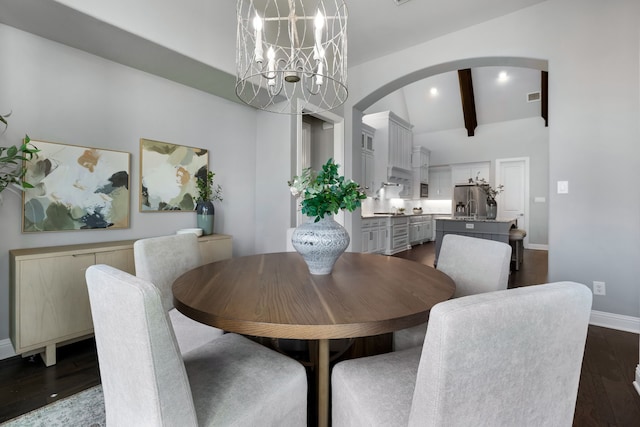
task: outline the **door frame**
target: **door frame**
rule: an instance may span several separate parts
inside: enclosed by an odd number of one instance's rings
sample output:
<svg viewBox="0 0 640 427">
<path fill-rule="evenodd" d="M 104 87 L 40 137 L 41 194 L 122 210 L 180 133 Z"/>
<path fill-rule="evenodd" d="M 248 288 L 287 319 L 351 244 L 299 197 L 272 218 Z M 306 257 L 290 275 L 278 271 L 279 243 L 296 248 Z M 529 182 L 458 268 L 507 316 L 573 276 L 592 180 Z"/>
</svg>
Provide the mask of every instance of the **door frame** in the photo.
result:
<svg viewBox="0 0 640 427">
<path fill-rule="evenodd" d="M 529 231 L 530 217 L 530 204 L 529 200 L 530 190 L 530 157 L 517 157 L 513 158 L 495 159 L 495 186 L 503 185 L 501 169 L 503 163 L 514 162 L 523 162 L 524 168 L 524 181 L 523 185 L 524 209 L 524 219 L 525 217 L 524 229 Z M 523 242 L 525 248 L 529 248 L 529 233 L 527 235 L 524 239 Z"/>
<path fill-rule="evenodd" d="M 341 166 L 342 170 L 342 175 L 345 175 L 346 166 L 344 162 L 345 156 L 344 119 L 343 117 L 329 111 L 318 113 L 314 113 L 312 116 L 333 125 L 333 158 L 335 163 Z M 296 147 L 296 168 L 295 175 L 299 176 L 302 172 L 303 164 L 302 150 L 304 137 L 303 136 L 303 125 L 302 116 L 303 112 L 302 103 L 298 102 L 297 107 L 296 130 L 297 128 Z M 339 213 L 334 215 L 334 219 L 340 224 L 346 227 L 345 222 L 345 216 L 344 211 L 339 211 Z M 302 224 L 303 217 L 298 211 L 296 214 L 296 227 Z"/>
</svg>

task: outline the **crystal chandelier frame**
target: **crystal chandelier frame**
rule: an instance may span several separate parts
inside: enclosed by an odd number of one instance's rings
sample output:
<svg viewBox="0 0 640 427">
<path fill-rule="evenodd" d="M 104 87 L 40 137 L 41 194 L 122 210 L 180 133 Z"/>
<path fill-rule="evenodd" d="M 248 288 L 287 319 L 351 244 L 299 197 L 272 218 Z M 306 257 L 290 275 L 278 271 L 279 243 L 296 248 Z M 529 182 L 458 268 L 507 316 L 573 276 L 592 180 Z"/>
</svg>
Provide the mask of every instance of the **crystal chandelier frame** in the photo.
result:
<svg viewBox="0 0 640 427">
<path fill-rule="evenodd" d="M 347 8 L 342 0 L 237 0 L 236 85 L 236 94 L 245 103 L 259 109 L 280 113 L 295 114 L 310 114 L 334 109 L 345 102 L 348 94 L 347 83 Z"/>
</svg>

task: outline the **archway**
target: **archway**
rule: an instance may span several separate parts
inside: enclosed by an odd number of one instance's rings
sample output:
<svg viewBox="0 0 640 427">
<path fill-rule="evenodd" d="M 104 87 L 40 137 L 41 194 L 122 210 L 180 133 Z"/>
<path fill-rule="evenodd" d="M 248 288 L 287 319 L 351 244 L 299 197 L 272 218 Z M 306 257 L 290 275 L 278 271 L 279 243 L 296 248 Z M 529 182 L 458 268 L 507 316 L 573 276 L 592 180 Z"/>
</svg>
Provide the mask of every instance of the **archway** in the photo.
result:
<svg viewBox="0 0 640 427">
<path fill-rule="evenodd" d="M 406 86 L 424 79 L 441 74 L 467 68 L 490 67 L 517 67 L 543 71 L 548 71 L 548 61 L 543 59 L 520 57 L 479 57 L 477 58 L 468 58 L 441 63 L 420 69 L 394 79 L 373 90 L 356 100 L 352 107 L 351 115 L 352 135 L 352 140 L 356 142 L 363 129 L 361 125 L 363 112 L 386 96 Z M 537 209 L 545 209 L 543 216 L 538 216 L 542 221 L 540 229 L 544 231 L 545 238 L 542 245 L 534 245 L 536 249 L 546 249 L 548 240 L 548 205 L 537 205 Z M 353 164 L 355 177 L 360 176 L 360 166 L 357 155 L 357 147 L 354 147 L 353 152 L 354 159 Z M 548 178 L 548 160 L 546 166 L 546 171 L 542 171 L 545 183 Z M 548 193 L 548 186 L 544 184 L 544 190 Z M 538 185 L 543 186 L 543 181 L 539 180 Z"/>
</svg>

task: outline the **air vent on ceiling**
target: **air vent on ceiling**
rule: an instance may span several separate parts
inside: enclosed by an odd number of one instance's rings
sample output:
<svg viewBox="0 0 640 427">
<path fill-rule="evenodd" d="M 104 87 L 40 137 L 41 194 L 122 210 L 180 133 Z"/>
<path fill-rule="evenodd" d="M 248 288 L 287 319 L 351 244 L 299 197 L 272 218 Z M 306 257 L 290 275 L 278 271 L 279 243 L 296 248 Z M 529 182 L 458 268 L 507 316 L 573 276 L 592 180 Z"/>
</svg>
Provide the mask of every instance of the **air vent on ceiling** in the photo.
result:
<svg viewBox="0 0 640 427">
<path fill-rule="evenodd" d="M 527 102 L 535 102 L 540 101 L 541 97 L 541 93 L 538 91 L 536 92 L 527 93 Z"/>
<path fill-rule="evenodd" d="M 398 6 L 399 6 L 411 0 L 393 0 L 394 3 Z"/>
</svg>

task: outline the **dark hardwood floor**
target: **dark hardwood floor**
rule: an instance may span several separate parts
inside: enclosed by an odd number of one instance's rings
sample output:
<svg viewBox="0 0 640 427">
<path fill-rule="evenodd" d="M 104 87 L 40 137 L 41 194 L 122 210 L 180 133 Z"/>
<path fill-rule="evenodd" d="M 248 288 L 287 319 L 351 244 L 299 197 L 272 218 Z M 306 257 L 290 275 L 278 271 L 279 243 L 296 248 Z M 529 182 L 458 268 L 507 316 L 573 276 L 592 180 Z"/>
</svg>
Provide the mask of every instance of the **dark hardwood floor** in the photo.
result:
<svg viewBox="0 0 640 427">
<path fill-rule="evenodd" d="M 590 326 L 588 332 L 574 422 L 575 427 L 604 426 L 640 426 L 640 398 L 632 384 L 639 355 L 637 334 Z M 34 409 L 98 384 L 100 380 L 94 340 L 90 339 L 59 348 L 56 365 L 46 368 L 39 357 L 29 358 L 16 357 L 0 361 L 0 423 Z M 511 272 L 510 287 L 547 283 L 547 251 L 525 250 L 523 264 L 518 272 Z M 433 266 L 434 254 L 434 243 L 427 243 L 395 255 Z"/>
</svg>

